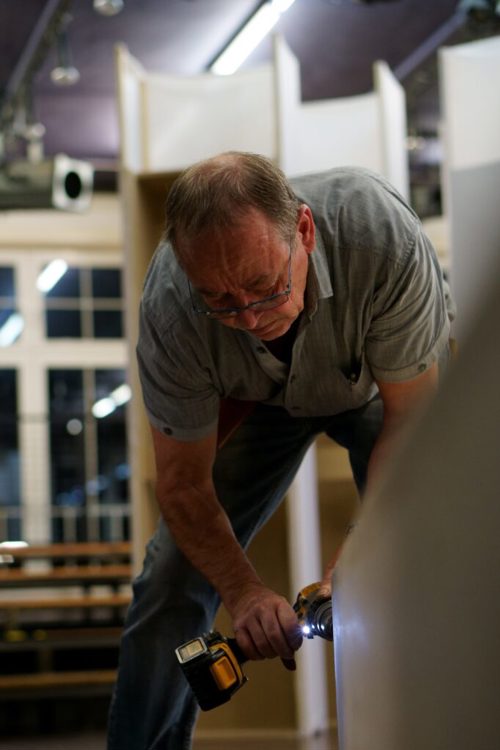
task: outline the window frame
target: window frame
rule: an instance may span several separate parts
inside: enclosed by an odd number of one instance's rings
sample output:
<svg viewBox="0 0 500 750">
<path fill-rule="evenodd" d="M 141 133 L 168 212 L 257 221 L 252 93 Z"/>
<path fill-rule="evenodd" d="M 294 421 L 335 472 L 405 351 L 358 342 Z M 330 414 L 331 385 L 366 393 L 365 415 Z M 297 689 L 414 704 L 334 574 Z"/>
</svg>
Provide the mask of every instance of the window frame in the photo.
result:
<svg viewBox="0 0 500 750">
<path fill-rule="evenodd" d="M 45 334 L 45 307 L 43 294 L 36 288 L 36 280 L 44 265 L 57 258 L 63 258 L 69 266 L 91 268 L 120 268 L 122 272 L 122 300 L 124 295 L 123 256 L 120 250 L 61 247 L 37 249 L 24 249 L 0 247 L 0 265 L 13 267 L 16 281 L 16 305 L 25 322 L 21 336 L 11 346 L 2 348 L 2 369 L 17 369 L 19 431 L 18 435 L 19 453 L 22 457 L 20 476 L 21 511 L 23 519 L 23 538 L 32 543 L 47 543 L 51 538 L 50 449 L 48 415 L 49 411 L 47 382 L 49 369 L 63 368 L 88 370 L 107 369 L 128 369 L 128 346 L 125 338 L 109 338 L 63 339 L 47 338 Z M 130 514 L 129 504 L 121 507 L 120 512 Z"/>
</svg>

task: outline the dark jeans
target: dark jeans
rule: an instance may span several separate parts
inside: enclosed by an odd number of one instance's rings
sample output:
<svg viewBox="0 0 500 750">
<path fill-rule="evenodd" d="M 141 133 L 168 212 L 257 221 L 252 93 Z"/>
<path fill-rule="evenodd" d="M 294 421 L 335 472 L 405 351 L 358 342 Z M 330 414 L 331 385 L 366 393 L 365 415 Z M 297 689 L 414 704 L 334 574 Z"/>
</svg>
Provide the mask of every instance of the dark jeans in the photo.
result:
<svg viewBox="0 0 500 750">
<path fill-rule="evenodd" d="M 119 674 L 110 712 L 108 750 L 188 750 L 197 713 L 197 708 L 187 683 L 178 666 L 174 651 L 178 645 L 210 630 L 220 601 L 213 588 L 189 563 L 178 549 L 164 523 L 160 521 L 156 533 L 148 544 L 143 570 L 133 584 L 134 597 L 128 613 L 122 640 Z M 348 450 L 356 484 L 361 493 L 365 484 L 367 463 L 382 422 L 382 405 L 378 397 L 362 408 L 331 417 L 291 418 L 284 409 L 258 405 L 218 454 L 214 469 L 214 481 L 219 499 L 230 518 L 238 539 L 244 548 L 279 505 L 292 481 L 309 446 L 317 435 L 323 432 Z"/>
</svg>

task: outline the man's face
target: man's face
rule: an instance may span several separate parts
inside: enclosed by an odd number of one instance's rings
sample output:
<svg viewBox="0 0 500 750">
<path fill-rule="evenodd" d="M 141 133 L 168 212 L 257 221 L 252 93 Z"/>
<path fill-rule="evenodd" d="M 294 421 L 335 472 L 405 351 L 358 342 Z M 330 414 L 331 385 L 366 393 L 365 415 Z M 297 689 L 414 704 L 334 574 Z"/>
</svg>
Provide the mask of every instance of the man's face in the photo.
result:
<svg viewBox="0 0 500 750">
<path fill-rule="evenodd" d="M 303 308 L 308 264 L 308 255 L 314 247 L 314 224 L 308 206 L 302 206 L 299 211 L 298 225 L 292 243 L 291 264 L 290 259 L 290 247 L 279 234 L 276 228 L 266 216 L 256 209 L 250 209 L 233 227 L 204 232 L 193 240 L 180 240 L 177 244 L 177 249 L 196 298 L 210 308 L 244 307 L 249 304 L 286 290 L 289 280 L 289 268 L 291 272 L 291 291 L 283 303 L 272 309 L 249 308 L 232 317 L 222 318 L 215 321 L 228 327 L 244 330 L 263 340 L 272 340 L 286 333 Z"/>
</svg>

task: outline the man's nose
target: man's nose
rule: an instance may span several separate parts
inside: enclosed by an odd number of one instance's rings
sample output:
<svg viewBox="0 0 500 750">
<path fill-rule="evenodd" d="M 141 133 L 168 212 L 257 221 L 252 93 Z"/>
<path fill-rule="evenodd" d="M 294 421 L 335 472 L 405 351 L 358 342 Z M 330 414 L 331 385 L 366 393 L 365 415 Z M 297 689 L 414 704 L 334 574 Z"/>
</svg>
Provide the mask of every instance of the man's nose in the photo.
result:
<svg viewBox="0 0 500 750">
<path fill-rule="evenodd" d="M 251 330 L 257 327 L 260 314 L 253 308 L 247 308 L 238 313 L 237 318 L 239 327 L 243 328 L 246 330 Z"/>
</svg>

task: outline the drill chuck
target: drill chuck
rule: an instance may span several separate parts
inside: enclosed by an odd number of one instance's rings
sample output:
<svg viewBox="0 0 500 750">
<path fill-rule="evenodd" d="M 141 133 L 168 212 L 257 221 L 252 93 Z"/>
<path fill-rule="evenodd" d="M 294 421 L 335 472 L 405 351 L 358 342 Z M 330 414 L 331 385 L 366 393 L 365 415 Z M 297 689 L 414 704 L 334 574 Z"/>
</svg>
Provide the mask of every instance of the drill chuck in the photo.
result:
<svg viewBox="0 0 500 750">
<path fill-rule="evenodd" d="M 316 636 L 331 641 L 333 640 L 333 627 L 332 608 L 330 599 L 326 599 L 321 601 L 314 607 L 314 611 L 308 613 L 307 621 L 302 627 L 303 634 L 308 638 L 312 638 Z"/>
<path fill-rule="evenodd" d="M 296 601 L 294 605 L 294 609 L 296 613 L 304 636 L 310 639 L 316 636 L 326 640 L 333 641 L 333 620 L 331 600 L 329 596 L 319 595 L 320 583 L 314 583 L 302 589 L 299 593 Z"/>
</svg>

